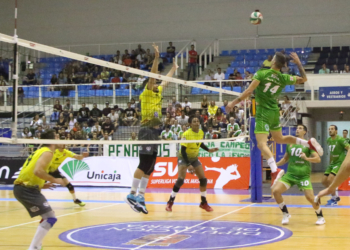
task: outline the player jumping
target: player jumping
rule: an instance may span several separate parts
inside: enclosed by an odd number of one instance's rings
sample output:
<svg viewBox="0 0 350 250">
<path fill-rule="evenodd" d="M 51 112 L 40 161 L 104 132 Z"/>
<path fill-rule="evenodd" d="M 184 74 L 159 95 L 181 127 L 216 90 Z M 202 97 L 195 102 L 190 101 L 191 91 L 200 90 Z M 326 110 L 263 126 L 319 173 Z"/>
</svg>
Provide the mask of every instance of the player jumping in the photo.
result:
<svg viewBox="0 0 350 250">
<path fill-rule="evenodd" d="M 140 96 L 141 104 L 142 126 L 139 132 L 138 137 L 139 140 L 148 140 L 152 141 L 159 140 L 159 127 L 162 123 L 160 119 L 162 115 L 162 99 L 163 101 L 162 93 L 164 88 L 168 86 L 169 82 L 164 81 L 159 85 L 156 84 L 156 79 L 150 78 L 144 90 Z M 139 165 L 134 174 L 130 194 L 125 198 L 125 202 L 136 212 L 140 213 L 149 214 L 145 204 L 145 199 L 144 197 L 150 174 L 153 172 L 158 152 L 158 144 L 139 145 L 139 158 L 140 160 Z M 158 69 L 158 61 L 159 55 L 158 46 L 154 45 L 155 53 L 155 58 L 153 63 L 151 73 L 157 73 Z M 173 67 L 166 76 L 172 77 L 178 67 L 174 59 L 173 61 Z M 138 189 L 138 195 L 136 194 Z"/>
<path fill-rule="evenodd" d="M 279 111 L 277 99 L 285 86 L 293 84 L 300 84 L 307 81 L 306 73 L 297 54 L 292 52 L 290 56 L 298 67 L 301 75 L 301 77 L 280 73 L 281 68 L 286 64 L 286 57 L 278 51 L 273 58 L 271 69 L 262 69 L 256 72 L 250 85 L 240 96 L 229 103 L 226 107 L 226 112 L 228 112 L 237 104 L 251 95 L 255 89 L 256 107 L 256 124 L 255 131 L 258 147 L 271 169 L 272 177 L 271 188 L 273 188 L 275 181 L 283 176 L 284 170 L 278 169 L 272 153 L 267 145 L 267 140 L 270 131 L 275 142 L 281 144 L 298 144 L 309 148 L 315 151 L 321 156 L 323 155 L 323 149 L 314 137 L 308 141 L 292 136 L 283 136 L 279 119 Z"/>
<path fill-rule="evenodd" d="M 285 165 L 288 161 L 288 172 L 278 181 L 276 183 L 272 191 L 274 195 L 276 201 L 283 213 L 282 225 L 285 225 L 289 223 L 289 219 L 291 216 L 288 211 L 287 207 L 283 199 L 282 194 L 286 191 L 292 186 L 297 185 L 300 190 L 303 191 L 306 198 L 312 205 L 315 210 L 317 217 L 316 225 L 321 225 L 325 224 L 325 220 L 323 216 L 322 211 L 319 204 L 314 202 L 314 197 L 312 185 L 310 177 L 311 171 L 311 163 L 317 163 L 321 162 L 319 155 L 313 150 L 302 145 L 287 145 L 286 152 L 284 156 L 277 164 L 277 166 Z M 304 137 L 307 132 L 306 126 L 302 125 L 297 125 L 296 136 L 301 139 L 304 139 Z"/>
<path fill-rule="evenodd" d="M 29 250 L 38 250 L 42 249 L 42 242 L 47 233 L 54 225 L 58 221 L 50 205 L 46 199 L 41 193 L 41 189 L 44 189 L 53 187 L 53 182 L 64 186 L 63 180 L 59 178 L 55 178 L 48 174 L 51 161 L 52 161 L 53 155 L 57 145 L 53 144 L 49 144 L 47 145 L 42 145 L 42 147 L 29 156 L 25 162 L 21 171 L 14 183 L 14 196 L 28 211 L 31 217 L 41 216 L 42 218 L 38 227 L 35 235 L 30 245 Z M 55 130 L 47 130 L 41 134 L 41 139 L 55 139 Z M 44 182 L 48 180 L 48 184 Z"/>
<path fill-rule="evenodd" d="M 203 149 L 210 153 L 218 151 L 218 148 L 214 148 L 210 149 L 203 143 L 181 143 L 181 150 L 178 156 L 178 178 L 173 188 L 169 201 L 167 202 L 166 211 L 172 212 L 172 208 L 176 196 L 184 182 L 186 176 L 187 170 L 192 174 L 195 173 L 199 180 L 200 185 L 201 201 L 199 207 L 203 209 L 208 212 L 212 212 L 213 210 L 208 204 L 206 198 L 207 180 L 201 163 L 198 159 L 199 148 Z M 191 128 L 184 132 L 182 136 L 182 140 L 202 140 L 204 136 L 204 132 L 199 128 L 200 124 L 199 118 L 192 116 L 188 121 Z"/>
<path fill-rule="evenodd" d="M 336 125 L 331 125 L 329 128 L 329 133 L 330 137 L 327 140 L 327 144 L 329 148 L 330 154 L 330 164 L 327 168 L 322 179 L 322 183 L 325 187 L 329 187 L 333 181 L 339 170 L 346 156 L 346 150 L 348 150 L 350 146 L 346 139 L 337 134 L 338 133 L 338 129 Z M 338 191 L 336 189 L 332 194 L 332 199 L 328 200 L 326 205 L 331 206 L 336 206 L 340 199 L 338 195 Z"/>
</svg>

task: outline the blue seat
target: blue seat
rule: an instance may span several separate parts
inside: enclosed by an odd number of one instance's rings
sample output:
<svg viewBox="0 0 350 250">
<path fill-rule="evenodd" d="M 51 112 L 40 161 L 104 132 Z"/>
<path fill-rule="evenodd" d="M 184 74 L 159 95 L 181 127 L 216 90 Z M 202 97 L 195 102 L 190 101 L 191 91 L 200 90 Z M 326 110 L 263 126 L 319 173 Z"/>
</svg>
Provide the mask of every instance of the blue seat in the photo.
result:
<svg viewBox="0 0 350 250">
<path fill-rule="evenodd" d="M 258 67 L 259 65 L 258 61 L 250 61 L 250 62 L 249 66 L 252 67 Z"/>
<path fill-rule="evenodd" d="M 264 49 L 258 49 L 259 54 L 266 53 L 266 50 Z"/>
<path fill-rule="evenodd" d="M 304 52 L 307 53 L 311 53 L 312 52 L 312 48 L 308 47 L 306 47 L 305 49 L 304 47 Z"/>
<path fill-rule="evenodd" d="M 197 84 L 203 85 L 205 83 L 203 82 L 197 82 Z"/>
<path fill-rule="evenodd" d="M 286 54 L 289 54 L 295 51 L 294 50 L 293 48 L 286 48 L 285 51 Z"/>
<path fill-rule="evenodd" d="M 275 49 L 267 49 L 267 53 L 271 55 L 275 54 Z"/>
<path fill-rule="evenodd" d="M 246 71 L 248 71 L 253 74 L 255 73 L 255 69 L 252 67 L 248 67 L 247 66 Z"/>
<path fill-rule="evenodd" d="M 254 67 L 256 73 L 258 70 L 260 70 L 261 67 Z"/>
<path fill-rule="evenodd" d="M 211 92 L 211 91 L 206 89 L 202 89 L 201 92 L 201 94 L 210 94 Z"/>
<path fill-rule="evenodd" d="M 245 67 L 249 66 L 249 61 L 243 61 L 241 62 L 240 62 L 239 66 L 241 67 Z"/>
<path fill-rule="evenodd" d="M 229 79 L 229 75 L 232 73 L 227 73 L 226 71 L 225 75 L 225 79 Z"/>
<path fill-rule="evenodd" d="M 242 55 L 238 55 L 235 57 L 235 61 L 240 61 L 244 60 L 244 56 Z"/>
<path fill-rule="evenodd" d="M 248 51 L 246 50 L 240 50 L 239 54 L 242 55 L 246 54 Z"/>
<path fill-rule="evenodd" d="M 229 74 L 233 73 L 234 71 L 234 69 L 230 67 L 229 66 L 226 70 L 226 73 Z"/>
<path fill-rule="evenodd" d="M 113 90 L 107 89 L 104 91 L 104 96 L 113 96 Z"/>
<path fill-rule="evenodd" d="M 120 84 L 120 89 L 124 89 L 122 90 L 127 89 L 125 88 L 129 85 L 127 84 Z"/>
<path fill-rule="evenodd" d="M 235 56 L 238 55 L 238 51 L 236 50 L 232 50 L 230 53 L 231 56 Z"/>
<path fill-rule="evenodd" d="M 106 90 L 102 89 L 98 89 L 100 90 L 96 90 L 95 95 L 98 96 L 104 96 L 104 91 Z"/>
<path fill-rule="evenodd" d="M 221 89 L 227 90 L 231 90 L 231 87 L 227 86 L 226 86 Z"/>
<path fill-rule="evenodd" d="M 88 97 L 95 96 L 96 95 L 96 91 L 94 90 L 87 90 L 88 94 Z"/>
<path fill-rule="evenodd" d="M 75 97 L 75 91 L 74 90 L 70 90 L 68 96 L 69 97 Z"/>
<path fill-rule="evenodd" d="M 238 67 L 237 70 L 239 73 L 244 74 L 245 71 L 244 67 Z"/>
<path fill-rule="evenodd" d="M 167 57 L 167 53 L 165 52 L 161 52 L 160 55 L 161 58 L 166 58 Z"/>
<path fill-rule="evenodd" d="M 229 56 L 229 51 L 228 50 L 224 50 L 223 52 L 222 50 L 221 56 Z"/>
<path fill-rule="evenodd" d="M 237 87 L 233 87 L 233 91 L 241 93 L 242 91 L 241 87 L 235 86 Z"/>
<path fill-rule="evenodd" d="M 294 51 L 298 54 L 300 54 L 303 50 L 303 48 L 295 48 Z"/>
<path fill-rule="evenodd" d="M 201 89 L 193 87 L 191 91 L 191 94 L 200 94 L 200 91 Z"/>
<path fill-rule="evenodd" d="M 245 56 L 245 60 L 249 61 L 253 60 L 253 55 L 249 55 L 249 54 Z"/>
<path fill-rule="evenodd" d="M 285 49 L 283 48 L 276 48 L 276 52 L 280 52 Z"/>
<path fill-rule="evenodd" d="M 231 67 L 234 67 L 235 68 L 239 66 L 239 62 L 237 61 L 233 61 L 235 62 L 231 62 Z"/>
<path fill-rule="evenodd" d="M 289 92 L 294 92 L 295 90 L 295 86 L 293 85 L 288 85 L 285 87 L 285 91 L 286 93 Z"/>
<path fill-rule="evenodd" d="M 257 53 L 257 51 L 255 50 L 249 50 L 248 54 L 251 55 L 256 55 Z"/>
<path fill-rule="evenodd" d="M 52 96 L 51 91 L 43 91 L 42 93 L 42 97 L 45 98 L 51 98 Z"/>
</svg>

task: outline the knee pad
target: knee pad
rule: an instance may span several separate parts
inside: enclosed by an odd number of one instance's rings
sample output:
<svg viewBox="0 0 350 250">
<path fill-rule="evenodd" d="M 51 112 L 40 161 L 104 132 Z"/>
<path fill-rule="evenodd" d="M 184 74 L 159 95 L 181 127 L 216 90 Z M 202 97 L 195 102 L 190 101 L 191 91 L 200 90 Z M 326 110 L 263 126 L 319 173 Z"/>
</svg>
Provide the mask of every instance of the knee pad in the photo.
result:
<svg viewBox="0 0 350 250">
<path fill-rule="evenodd" d="M 202 187 L 206 187 L 207 185 L 207 179 L 205 178 L 201 178 L 203 179 L 199 179 L 200 185 Z"/>
<path fill-rule="evenodd" d="M 180 178 L 178 178 L 175 184 L 175 186 L 180 188 L 184 183 L 184 179 Z"/>
<path fill-rule="evenodd" d="M 53 218 L 42 219 L 40 222 L 40 226 L 45 229 L 48 230 L 50 230 L 54 225 L 57 222 L 57 218 L 55 217 L 51 217 Z"/>
<path fill-rule="evenodd" d="M 52 228 L 53 226 L 57 221 L 57 218 L 55 217 L 53 218 L 49 218 L 46 220 L 48 224 L 49 223 L 51 226 Z"/>
<path fill-rule="evenodd" d="M 69 191 L 74 191 L 74 186 L 70 183 L 66 185 L 66 186 Z"/>
</svg>

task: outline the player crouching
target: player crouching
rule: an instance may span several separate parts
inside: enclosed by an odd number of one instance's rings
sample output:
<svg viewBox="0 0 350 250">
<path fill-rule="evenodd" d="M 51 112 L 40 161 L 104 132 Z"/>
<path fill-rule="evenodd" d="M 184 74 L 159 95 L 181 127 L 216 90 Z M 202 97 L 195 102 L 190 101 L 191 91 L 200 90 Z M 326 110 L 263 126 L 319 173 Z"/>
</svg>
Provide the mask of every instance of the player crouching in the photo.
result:
<svg viewBox="0 0 350 250">
<path fill-rule="evenodd" d="M 292 145 L 287 145 L 287 149 L 285 154 L 283 158 L 277 163 L 277 166 L 281 166 L 288 162 L 288 172 L 282 176 L 282 178 L 277 181 L 272 191 L 276 201 L 283 213 L 282 225 L 285 225 L 289 223 L 289 219 L 291 216 L 288 211 L 287 207 L 283 200 L 282 193 L 288 190 L 291 186 L 297 185 L 300 190 L 304 192 L 306 198 L 311 204 L 315 210 L 317 217 L 316 225 L 322 225 L 326 222 L 323 216 L 322 211 L 319 204 L 314 202 L 314 195 L 310 177 L 311 173 L 311 163 L 317 163 L 321 162 L 320 157 L 317 152 L 303 145 L 294 144 Z M 307 132 L 306 126 L 302 125 L 298 125 L 296 132 L 296 136 L 301 139 L 304 139 L 304 137 Z"/>
<path fill-rule="evenodd" d="M 172 208 L 176 196 L 184 182 L 186 175 L 187 169 L 191 174 L 195 173 L 199 179 L 200 184 L 201 202 L 199 207 L 207 211 L 208 212 L 212 212 L 213 210 L 208 204 L 206 198 L 207 180 L 201 163 L 198 159 L 199 148 L 203 149 L 210 153 L 218 151 L 218 148 L 214 148 L 210 149 L 203 143 L 181 143 L 181 150 L 178 156 L 178 178 L 173 188 L 169 201 L 167 202 L 166 211 L 172 212 Z M 184 140 L 203 140 L 204 133 L 200 128 L 200 120 L 196 117 L 193 116 L 189 118 L 190 129 L 183 133 L 182 138 Z"/>
</svg>

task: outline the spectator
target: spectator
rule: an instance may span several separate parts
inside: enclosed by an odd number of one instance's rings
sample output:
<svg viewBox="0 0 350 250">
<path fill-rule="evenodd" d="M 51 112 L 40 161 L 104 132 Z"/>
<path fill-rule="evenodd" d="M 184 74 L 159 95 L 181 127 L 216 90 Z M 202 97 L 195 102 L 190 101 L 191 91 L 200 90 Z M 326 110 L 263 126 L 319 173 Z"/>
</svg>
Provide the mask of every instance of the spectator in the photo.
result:
<svg viewBox="0 0 350 250">
<path fill-rule="evenodd" d="M 113 57 L 113 62 L 117 64 L 122 64 L 122 61 L 120 56 L 117 55 Z"/>
<path fill-rule="evenodd" d="M 92 73 L 93 78 L 97 78 L 98 75 L 100 75 L 100 70 L 99 72 L 98 66 L 95 66 L 94 71 Z"/>
<path fill-rule="evenodd" d="M 268 57 L 263 63 L 262 67 L 267 68 L 271 68 L 272 64 L 272 57 L 273 59 L 272 55 L 268 55 Z"/>
<path fill-rule="evenodd" d="M 182 129 L 181 125 L 178 124 L 178 120 L 174 120 L 174 125 L 171 125 L 170 131 L 173 133 L 173 139 L 176 140 L 178 139 L 180 131 L 182 131 Z"/>
<path fill-rule="evenodd" d="M 184 103 L 182 103 L 182 107 L 183 109 L 188 106 L 189 107 L 191 108 L 191 104 L 192 103 L 188 102 L 188 98 L 186 96 L 184 99 Z"/>
<path fill-rule="evenodd" d="M 130 56 L 129 52 L 127 51 L 129 50 L 125 50 L 125 51 L 122 57 L 122 62 L 125 58 L 126 59 L 127 56 Z"/>
<path fill-rule="evenodd" d="M 112 140 L 112 137 L 108 134 L 110 133 L 106 132 L 104 134 L 103 132 L 103 137 L 99 140 L 107 140 L 105 141 L 109 140 Z"/>
<path fill-rule="evenodd" d="M 121 59 L 122 56 L 119 50 L 117 50 L 116 53 L 115 57 L 120 57 Z"/>
<path fill-rule="evenodd" d="M 213 83 L 212 82 L 208 82 L 206 81 L 211 81 L 213 80 L 212 71 L 208 68 L 206 72 L 208 73 L 205 75 L 205 81 L 207 82 L 204 82 L 204 85 L 209 86 L 213 86 Z"/>
<path fill-rule="evenodd" d="M 70 101 L 68 98 L 66 101 L 65 107 L 64 105 L 63 109 L 68 111 L 69 112 L 73 112 L 73 107 L 70 103 Z"/>
<path fill-rule="evenodd" d="M 226 107 L 228 103 L 229 102 L 225 99 L 223 103 L 223 107 L 222 105 L 220 108 L 222 112 L 222 113 L 226 115 Z"/>
<path fill-rule="evenodd" d="M 141 44 L 139 44 L 137 49 L 135 51 L 136 55 L 143 54 L 147 53 L 146 52 L 142 47 Z"/>
<path fill-rule="evenodd" d="M 207 127 L 208 118 L 207 111 L 206 110 L 202 110 L 201 118 L 202 118 L 204 126 Z"/>
<path fill-rule="evenodd" d="M 130 56 L 126 56 L 126 57 L 123 61 L 123 62 L 125 65 L 126 66 L 130 66 L 132 64 L 132 60 Z"/>
<path fill-rule="evenodd" d="M 48 129 L 50 129 L 50 124 L 48 124 L 45 116 L 42 116 L 42 127 L 44 131 Z"/>
<path fill-rule="evenodd" d="M 330 71 L 326 66 L 326 64 L 323 64 L 321 69 L 319 70 L 319 74 L 329 74 L 330 72 Z"/>
<path fill-rule="evenodd" d="M 236 120 L 239 124 L 242 124 L 243 122 L 244 115 L 244 111 L 241 109 L 237 107 L 239 106 L 235 106 L 234 109 Z"/>
<path fill-rule="evenodd" d="M 53 74 L 51 78 L 50 83 L 53 85 L 57 85 L 58 83 L 58 79 L 56 75 L 57 74 Z"/>
<path fill-rule="evenodd" d="M 237 131 L 239 128 L 239 124 L 235 122 L 235 121 L 234 117 L 230 117 L 230 122 L 227 126 L 228 137 L 232 137 L 236 130 Z"/>
<path fill-rule="evenodd" d="M 175 105 L 180 104 L 176 99 L 176 97 L 172 97 L 172 105 L 175 109 L 176 107 L 177 106 Z"/>
<path fill-rule="evenodd" d="M 212 121 L 212 120 L 214 117 L 218 108 L 219 107 L 215 105 L 215 101 L 211 101 L 209 106 L 208 109 L 208 115 L 209 117 L 208 116 L 209 125 Z"/>
<path fill-rule="evenodd" d="M 90 112 L 89 108 L 87 108 L 85 103 L 82 103 L 82 107 L 79 109 L 78 114 L 78 120 L 79 122 L 83 122 L 87 121 L 90 116 Z"/>
<path fill-rule="evenodd" d="M 179 140 L 183 138 L 183 133 L 187 131 L 187 127 L 188 126 L 184 125 L 182 126 L 182 130 L 179 132 L 178 139 Z"/>
<path fill-rule="evenodd" d="M 112 123 L 116 123 L 114 122 L 118 121 L 119 117 L 118 113 L 114 111 L 116 110 L 112 109 L 111 108 L 111 113 L 106 116 L 109 117 Z"/>
<path fill-rule="evenodd" d="M 25 95 L 24 96 L 24 91 L 22 87 L 18 87 L 18 94 L 19 104 L 22 104 L 23 106 L 24 102 L 23 99 Z"/>
<path fill-rule="evenodd" d="M 130 136 L 129 141 L 134 141 L 138 140 L 135 132 L 132 132 L 131 134 L 131 138 Z"/>
<path fill-rule="evenodd" d="M 282 113 L 285 113 L 289 108 L 292 104 L 288 96 L 285 95 L 284 97 L 284 101 L 283 101 L 281 106 L 282 108 Z"/>
<path fill-rule="evenodd" d="M 170 113 L 167 112 L 165 117 L 163 119 L 163 127 L 168 126 L 166 125 L 170 125 L 170 122 L 172 118 L 171 117 Z"/>
<path fill-rule="evenodd" d="M 175 109 L 175 113 L 176 117 L 182 116 L 181 115 L 182 108 L 181 104 L 176 104 Z"/>
<path fill-rule="evenodd" d="M 71 130 L 73 129 L 74 125 L 77 121 L 74 117 L 73 113 L 71 113 L 69 114 L 68 123 L 68 129 Z"/>
<path fill-rule="evenodd" d="M 84 134 L 86 135 L 86 139 L 90 138 L 88 137 L 91 136 L 91 132 L 92 128 L 88 126 L 87 122 L 84 122 L 82 128 L 83 135 Z"/>
<path fill-rule="evenodd" d="M 212 126 L 209 126 L 208 129 L 208 131 L 205 135 L 205 139 L 218 139 L 221 133 L 218 131 L 214 130 Z"/>
<path fill-rule="evenodd" d="M 201 115 L 200 110 L 196 110 L 195 113 L 195 117 L 197 117 L 200 123 L 200 130 L 201 128 L 204 132 L 205 131 L 207 130 L 205 126 L 204 125 L 204 121 Z"/>
<path fill-rule="evenodd" d="M 58 84 L 66 84 L 67 83 L 67 79 L 68 78 L 64 77 L 63 73 L 59 73 L 58 82 Z"/>
<path fill-rule="evenodd" d="M 66 123 L 67 123 L 66 119 L 63 114 L 64 113 L 60 113 L 58 121 L 57 120 L 55 129 L 58 130 L 62 128 L 65 128 L 66 130 Z"/>
<path fill-rule="evenodd" d="M 166 113 L 169 113 L 172 118 L 176 117 L 176 111 L 175 107 L 173 107 L 172 103 L 168 103 L 168 106 L 166 110 Z"/>
<path fill-rule="evenodd" d="M 92 73 L 88 74 L 86 74 L 82 83 L 86 84 L 87 83 L 93 83 L 94 79 L 93 78 Z"/>
<path fill-rule="evenodd" d="M 216 81 L 220 81 L 225 80 L 225 74 L 221 72 L 221 68 L 217 68 L 217 73 L 215 73 L 214 78 Z M 220 82 L 216 82 L 212 85 L 215 86 L 220 86 Z M 226 84 L 222 83 L 221 85 L 222 87 Z"/>
<path fill-rule="evenodd" d="M 93 117 L 102 117 L 102 112 L 101 110 L 97 108 L 97 104 L 95 102 L 93 105 L 93 108 L 90 112 L 90 116 Z"/>
<path fill-rule="evenodd" d="M 181 116 L 176 117 L 176 120 L 177 118 L 179 124 L 182 126 L 182 125 L 186 125 L 187 127 L 189 117 L 185 115 L 185 111 L 183 109 L 181 112 Z"/>
<path fill-rule="evenodd" d="M 36 114 L 30 124 L 30 129 L 33 135 L 37 129 L 38 126 L 42 125 L 42 120 L 40 119 L 38 114 Z"/>
<path fill-rule="evenodd" d="M 100 126 L 98 121 L 96 121 L 94 126 L 91 128 L 91 132 L 94 133 L 98 134 L 96 135 L 99 136 L 101 135 L 101 126 Z"/>
<path fill-rule="evenodd" d="M 94 84 L 92 87 L 92 89 L 100 89 L 103 85 L 103 80 L 102 80 L 100 75 L 97 75 L 97 77 L 94 81 L 95 86 Z"/>
<path fill-rule="evenodd" d="M 44 131 L 42 125 L 39 125 L 36 130 L 34 134 L 36 138 L 37 137 L 39 136 L 37 136 L 39 132 L 41 135 Z"/>
<path fill-rule="evenodd" d="M 173 138 L 173 134 L 171 130 L 170 132 L 170 126 L 168 125 L 164 128 L 166 129 L 162 131 L 161 134 L 161 139 L 166 140 L 172 140 Z"/>
<path fill-rule="evenodd" d="M 113 124 L 111 122 L 109 117 L 106 117 L 106 121 L 102 124 L 101 129 L 102 134 L 105 135 L 105 133 L 107 133 L 110 139 L 111 140 L 112 140 L 112 136 L 115 130 L 115 128 Z"/>
<path fill-rule="evenodd" d="M 111 108 L 109 106 L 109 102 L 107 102 L 105 103 L 106 107 L 102 110 L 102 116 L 109 116 L 107 115 L 111 113 Z"/>
<path fill-rule="evenodd" d="M 136 57 L 136 59 L 139 64 L 143 64 L 147 58 L 146 59 L 146 55 L 145 52 L 143 52 L 139 53 Z"/>
<path fill-rule="evenodd" d="M 125 116 L 123 120 L 125 126 L 132 126 L 136 125 L 137 121 L 138 121 L 137 116 L 135 109 L 131 108 L 131 103 L 129 102 L 127 103 L 128 107 L 128 108 L 124 110 L 125 114 Z"/>
<path fill-rule="evenodd" d="M 136 109 L 136 105 L 135 100 L 134 98 L 131 98 L 130 103 L 130 107 L 134 109 Z"/>
<path fill-rule="evenodd" d="M 340 71 L 338 69 L 337 65 L 335 64 L 334 63 L 333 68 L 330 72 L 331 73 L 340 73 Z"/>
<path fill-rule="evenodd" d="M 207 96 L 205 95 L 203 95 L 203 98 L 201 104 L 201 108 L 203 109 L 207 109 L 208 107 L 208 103 Z"/>
<path fill-rule="evenodd" d="M 237 72 L 236 80 L 243 80 L 243 77 L 242 77 L 240 72 Z M 238 86 L 243 86 L 243 82 L 241 81 L 237 81 L 236 84 Z"/>
<path fill-rule="evenodd" d="M 173 45 L 172 42 L 169 42 L 169 46 L 167 48 L 167 57 L 170 58 L 171 58 L 171 60 L 175 57 L 175 53 L 176 49 Z"/>
<path fill-rule="evenodd" d="M 345 65 L 345 69 L 340 73 L 344 74 L 350 74 L 350 70 L 349 65 Z"/>
<path fill-rule="evenodd" d="M 193 80 L 197 79 L 196 78 L 197 68 L 197 51 L 196 53 L 194 45 L 191 45 L 191 50 L 187 53 L 189 53 L 188 72 L 188 76 L 187 79 L 189 82 L 190 78 L 191 70 L 193 70 Z"/>
<path fill-rule="evenodd" d="M 22 138 L 27 139 L 31 139 L 32 137 L 32 133 L 30 132 L 28 127 L 25 127 L 23 130 L 22 134 Z"/>
<path fill-rule="evenodd" d="M 185 111 L 185 115 L 188 116 L 192 115 L 191 114 L 191 108 L 188 106 L 186 106 L 184 110 Z"/>
<path fill-rule="evenodd" d="M 36 75 L 33 71 L 31 68 L 26 76 L 27 77 L 27 81 L 26 81 L 28 85 L 35 85 L 37 83 L 36 79 Z"/>
<path fill-rule="evenodd" d="M 110 72 L 105 69 L 107 68 L 103 67 L 103 70 L 100 75 L 103 82 L 104 83 L 108 83 L 109 81 L 110 76 Z"/>
<path fill-rule="evenodd" d="M 81 130 L 80 124 L 77 122 L 74 124 L 74 128 L 73 126 L 72 131 L 74 131 L 74 133 Z"/>
<path fill-rule="evenodd" d="M 226 114 L 225 116 L 220 108 L 218 108 L 216 113 L 215 118 L 218 123 L 218 124 L 221 129 L 222 130 L 226 130 L 227 126 Z"/>
<path fill-rule="evenodd" d="M 216 115 L 212 120 L 212 124 L 213 130 L 217 131 L 221 131 L 219 122 L 216 118 Z"/>
</svg>

